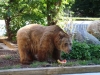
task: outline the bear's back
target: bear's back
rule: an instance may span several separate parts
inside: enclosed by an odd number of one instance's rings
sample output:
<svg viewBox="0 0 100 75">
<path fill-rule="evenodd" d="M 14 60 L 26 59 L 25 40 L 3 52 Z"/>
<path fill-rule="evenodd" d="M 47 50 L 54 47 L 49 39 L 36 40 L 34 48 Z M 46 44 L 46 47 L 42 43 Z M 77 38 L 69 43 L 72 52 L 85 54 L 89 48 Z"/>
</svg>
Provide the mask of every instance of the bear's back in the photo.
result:
<svg viewBox="0 0 100 75">
<path fill-rule="evenodd" d="M 22 38 L 22 37 L 26 37 L 29 38 L 34 36 L 34 37 L 40 37 L 41 38 L 43 34 L 47 33 L 50 34 L 50 33 L 53 33 L 54 34 L 58 33 L 59 31 L 62 31 L 62 29 L 58 26 L 57 25 L 51 25 L 51 26 L 43 26 L 38 24 L 30 24 L 30 25 L 27 25 L 19 29 L 17 33 L 17 38 L 19 38 L 19 37 Z M 20 36 L 21 36 L 21 37 Z"/>
<path fill-rule="evenodd" d="M 43 32 L 44 28 L 43 26 L 36 24 L 29 24 L 31 25 L 27 25 L 23 27 L 18 30 L 17 34 L 23 33 L 27 33 L 27 34 L 33 31 L 38 31 L 38 30 L 42 32 Z"/>
</svg>

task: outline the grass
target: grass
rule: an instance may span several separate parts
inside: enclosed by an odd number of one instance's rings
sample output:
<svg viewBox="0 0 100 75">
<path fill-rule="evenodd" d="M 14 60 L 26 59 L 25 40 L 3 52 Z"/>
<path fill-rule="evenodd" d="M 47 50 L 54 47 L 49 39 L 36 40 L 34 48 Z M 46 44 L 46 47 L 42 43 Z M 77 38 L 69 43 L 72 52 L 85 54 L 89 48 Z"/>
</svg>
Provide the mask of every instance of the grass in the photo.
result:
<svg viewBox="0 0 100 75">
<path fill-rule="evenodd" d="M 73 61 L 69 61 L 65 64 L 52 63 L 50 66 L 51 67 L 64 66 L 75 66 L 88 65 L 100 65 L 100 59 L 94 59 L 92 60 L 79 60 Z M 39 61 L 33 63 L 32 62 L 31 67 L 35 68 L 38 67 L 48 67 L 46 66 L 50 63 L 44 62 L 37 62 Z"/>
<path fill-rule="evenodd" d="M 93 59 L 92 62 L 96 64 L 100 64 L 100 59 L 96 60 L 98 59 Z"/>
<path fill-rule="evenodd" d="M 29 65 L 27 65 L 31 68 L 35 68 L 44 67 L 52 67 L 65 66 L 65 67 L 68 66 L 77 66 L 90 65 L 100 65 L 100 59 L 95 59 L 91 60 L 77 60 L 73 61 L 67 60 L 69 61 L 65 64 L 52 63 L 50 64 L 46 62 L 40 62 L 36 61 Z M 0 67 L 0 71 L 2 69 L 10 69 L 17 68 L 21 68 L 21 64 L 17 65 L 10 66 Z M 8 59 L 8 58 L 7 57 L 7 59 Z"/>
<path fill-rule="evenodd" d="M 44 66 L 49 63 L 45 62 L 40 62 L 36 61 L 34 62 L 29 66 L 34 67 L 39 67 Z"/>
<path fill-rule="evenodd" d="M 17 68 L 15 69 L 20 68 L 21 68 L 21 65 L 12 65 L 14 66 L 8 65 L 10 66 L 0 67 L 0 70 L 8 69 L 12 69 Z"/>
<path fill-rule="evenodd" d="M 94 59 L 92 60 L 81 60 L 73 61 L 69 61 L 65 64 L 63 65 L 66 66 L 79 66 L 83 65 L 81 66 L 86 65 L 100 65 L 100 59 Z"/>
<path fill-rule="evenodd" d="M 7 60 L 11 59 L 13 57 L 10 55 L 6 55 L 4 58 Z"/>
</svg>

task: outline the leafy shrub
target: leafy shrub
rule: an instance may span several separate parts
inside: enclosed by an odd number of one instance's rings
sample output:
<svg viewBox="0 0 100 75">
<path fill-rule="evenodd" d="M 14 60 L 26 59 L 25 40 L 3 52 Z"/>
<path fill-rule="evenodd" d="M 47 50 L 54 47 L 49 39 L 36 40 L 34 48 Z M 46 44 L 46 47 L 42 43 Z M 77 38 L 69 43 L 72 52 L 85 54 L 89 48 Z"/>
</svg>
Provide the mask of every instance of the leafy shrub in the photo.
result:
<svg viewBox="0 0 100 75">
<path fill-rule="evenodd" d="M 91 45 L 90 43 L 89 47 L 90 45 L 90 50 L 89 50 L 91 54 L 91 59 L 97 59 L 95 58 L 100 59 L 100 45 Z"/>
<path fill-rule="evenodd" d="M 85 43 L 76 42 L 78 41 L 73 41 L 72 52 L 71 52 L 68 54 L 62 53 L 62 58 L 67 59 L 72 59 L 85 60 L 98 59 L 100 58 L 100 45 L 98 45 L 88 44 L 84 42 Z"/>
</svg>

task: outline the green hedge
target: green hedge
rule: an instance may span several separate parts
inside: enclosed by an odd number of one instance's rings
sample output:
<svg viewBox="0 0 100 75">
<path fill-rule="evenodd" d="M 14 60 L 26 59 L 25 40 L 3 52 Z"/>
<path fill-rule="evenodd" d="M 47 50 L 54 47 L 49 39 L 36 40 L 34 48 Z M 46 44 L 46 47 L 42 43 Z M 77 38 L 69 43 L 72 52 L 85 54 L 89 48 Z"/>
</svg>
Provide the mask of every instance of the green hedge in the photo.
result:
<svg viewBox="0 0 100 75">
<path fill-rule="evenodd" d="M 72 50 L 69 54 L 66 54 L 62 52 L 62 58 L 65 59 L 72 59 L 85 60 L 99 59 L 100 59 L 100 45 L 98 45 L 88 44 L 84 42 L 85 43 L 76 42 L 78 41 L 73 41 Z"/>
</svg>

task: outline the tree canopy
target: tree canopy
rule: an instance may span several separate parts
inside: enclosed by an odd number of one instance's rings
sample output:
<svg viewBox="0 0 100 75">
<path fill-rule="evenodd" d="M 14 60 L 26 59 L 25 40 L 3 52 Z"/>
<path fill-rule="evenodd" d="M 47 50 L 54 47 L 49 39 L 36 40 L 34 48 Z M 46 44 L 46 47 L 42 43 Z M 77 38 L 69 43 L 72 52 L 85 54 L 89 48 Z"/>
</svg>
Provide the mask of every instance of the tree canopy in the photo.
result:
<svg viewBox="0 0 100 75">
<path fill-rule="evenodd" d="M 74 13 L 74 16 L 85 17 L 100 17 L 100 7 L 99 3 L 100 5 L 100 0 L 75 0 L 75 2 L 72 6 L 71 9 Z"/>
<path fill-rule="evenodd" d="M 67 2 L 67 0 L 0 0 L 0 18 L 4 19 L 6 24 L 6 29 L 8 38 L 11 38 L 16 35 L 17 30 L 21 27 L 27 24 L 26 23 L 26 22 L 29 23 L 37 23 L 41 24 L 46 25 L 56 24 L 56 20 L 58 19 L 57 14 L 62 11 L 62 10 L 64 7 L 64 6 Z"/>
</svg>

